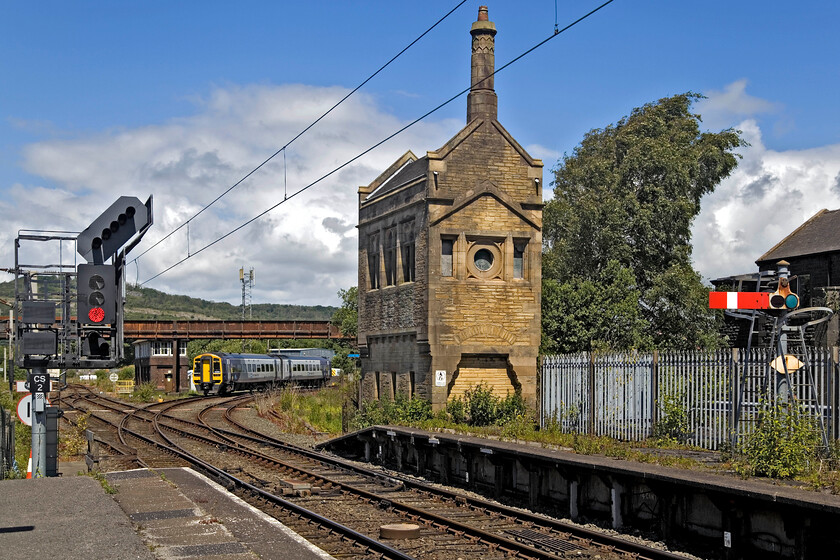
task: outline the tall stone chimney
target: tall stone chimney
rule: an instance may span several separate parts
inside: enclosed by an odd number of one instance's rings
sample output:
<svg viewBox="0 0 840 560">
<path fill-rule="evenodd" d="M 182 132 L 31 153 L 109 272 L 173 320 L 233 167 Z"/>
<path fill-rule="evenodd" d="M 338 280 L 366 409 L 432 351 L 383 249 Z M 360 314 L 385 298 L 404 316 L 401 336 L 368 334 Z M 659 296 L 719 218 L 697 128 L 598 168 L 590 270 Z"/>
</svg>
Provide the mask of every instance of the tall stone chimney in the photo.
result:
<svg viewBox="0 0 840 560">
<path fill-rule="evenodd" d="M 494 23 L 488 20 L 488 6 L 480 6 L 477 21 L 473 23 L 471 30 L 472 40 L 471 73 L 471 87 L 467 102 L 467 123 L 478 117 L 493 120 L 497 119 L 497 98 L 494 88 L 494 79 L 493 75 L 495 65 L 494 48 L 496 29 Z"/>
</svg>

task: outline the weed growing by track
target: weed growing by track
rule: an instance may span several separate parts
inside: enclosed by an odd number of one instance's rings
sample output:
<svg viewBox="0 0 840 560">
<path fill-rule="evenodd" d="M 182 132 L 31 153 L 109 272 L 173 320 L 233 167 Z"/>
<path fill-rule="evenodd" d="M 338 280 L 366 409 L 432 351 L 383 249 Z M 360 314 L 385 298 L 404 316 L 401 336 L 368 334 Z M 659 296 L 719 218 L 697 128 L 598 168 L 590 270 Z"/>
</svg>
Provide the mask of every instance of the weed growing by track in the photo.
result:
<svg viewBox="0 0 840 560">
<path fill-rule="evenodd" d="M 88 426 L 88 422 L 91 412 L 80 414 L 75 421 L 69 422 L 69 427 L 60 431 L 59 438 L 59 457 L 74 457 L 83 454 L 87 448 L 87 444 L 86 431 Z"/>
<path fill-rule="evenodd" d="M 119 493 L 117 489 L 110 485 L 105 476 L 101 471 L 95 470 L 96 471 L 91 471 L 86 474 L 99 482 L 106 494 L 114 494 Z"/>
<path fill-rule="evenodd" d="M 344 401 L 344 394 L 339 386 L 325 388 L 316 392 L 306 392 L 294 387 L 285 388 L 279 391 L 274 391 L 257 396 L 255 400 L 258 413 L 262 416 L 268 416 L 270 410 L 276 412 L 281 420 L 281 428 L 288 432 L 306 434 L 314 431 L 337 435 L 342 432 L 342 405 Z"/>
</svg>

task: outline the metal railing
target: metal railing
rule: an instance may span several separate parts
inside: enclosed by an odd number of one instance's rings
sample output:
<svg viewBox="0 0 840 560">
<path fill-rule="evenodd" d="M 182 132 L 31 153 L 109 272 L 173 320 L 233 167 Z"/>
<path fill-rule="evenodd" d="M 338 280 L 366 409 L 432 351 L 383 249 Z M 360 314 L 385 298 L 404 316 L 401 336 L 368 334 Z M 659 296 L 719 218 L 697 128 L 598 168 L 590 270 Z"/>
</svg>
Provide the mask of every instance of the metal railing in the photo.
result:
<svg viewBox="0 0 840 560">
<path fill-rule="evenodd" d="M 4 479 L 9 471 L 11 471 L 14 465 L 15 459 L 15 414 L 0 407 L 0 480 Z"/>
<path fill-rule="evenodd" d="M 116 383 L 116 390 L 117 394 L 130 394 L 134 391 L 135 384 L 134 380 L 118 380 Z"/>
<path fill-rule="evenodd" d="M 804 368 L 790 374 L 787 380 L 770 369 L 769 364 L 776 356 L 771 348 L 752 349 L 748 356 L 744 350 L 731 349 L 708 352 L 699 351 L 636 353 L 588 353 L 544 357 L 541 366 L 541 426 L 555 425 L 563 431 L 603 435 L 626 441 L 639 441 L 654 435 L 656 425 L 675 413 L 681 414 L 685 430 L 681 438 L 688 444 L 715 450 L 731 439 L 736 426 L 739 437 L 744 437 L 752 431 L 764 405 L 780 396 L 801 402 L 806 413 L 822 418 L 832 440 L 840 438 L 838 422 L 838 349 L 809 348 L 810 373 Z M 736 422 L 736 399 L 743 395 L 740 421 Z M 808 383 L 812 383 L 819 401 L 814 404 Z"/>
</svg>

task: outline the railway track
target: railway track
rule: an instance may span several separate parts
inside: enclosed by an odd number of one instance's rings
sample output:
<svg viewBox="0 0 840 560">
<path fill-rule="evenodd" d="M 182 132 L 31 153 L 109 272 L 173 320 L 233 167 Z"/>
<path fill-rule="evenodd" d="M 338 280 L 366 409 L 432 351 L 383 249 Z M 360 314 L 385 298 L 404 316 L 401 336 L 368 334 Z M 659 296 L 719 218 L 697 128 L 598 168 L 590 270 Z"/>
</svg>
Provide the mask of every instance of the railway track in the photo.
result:
<svg viewBox="0 0 840 560">
<path fill-rule="evenodd" d="M 381 551 L 370 542 L 351 546 L 388 557 L 443 559 L 453 558 L 490 560 L 501 558 L 552 559 L 566 557 L 674 559 L 681 556 L 513 508 L 453 492 L 412 479 L 374 471 L 345 460 L 298 447 L 255 430 L 233 416 L 251 397 L 186 400 L 141 407 L 127 407 L 122 402 L 89 395 L 73 401 L 73 405 L 94 406 L 110 411 L 99 416 L 119 428 L 124 443 L 137 440 L 157 449 L 156 460 L 163 454 L 183 460 L 219 480 L 265 510 L 332 554 L 331 547 L 360 535 L 377 542 L 381 526 L 413 524 L 420 528 L 417 538 L 394 541 Z M 343 519 L 338 528 L 329 524 L 329 519 Z"/>
</svg>

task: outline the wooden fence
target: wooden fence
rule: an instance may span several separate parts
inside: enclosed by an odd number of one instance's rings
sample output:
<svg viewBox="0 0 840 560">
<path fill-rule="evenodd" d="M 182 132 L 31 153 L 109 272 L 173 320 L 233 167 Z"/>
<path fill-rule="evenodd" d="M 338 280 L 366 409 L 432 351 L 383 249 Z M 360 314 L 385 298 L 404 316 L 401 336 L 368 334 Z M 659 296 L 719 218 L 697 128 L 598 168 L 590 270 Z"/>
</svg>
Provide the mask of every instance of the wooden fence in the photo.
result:
<svg viewBox="0 0 840 560">
<path fill-rule="evenodd" d="M 729 439 L 736 429 L 740 438 L 750 433 L 765 402 L 779 397 L 799 401 L 808 413 L 820 419 L 832 439 L 840 438 L 838 422 L 838 349 L 808 349 L 810 368 L 800 368 L 787 379 L 769 369 L 768 364 L 776 357 L 770 349 L 758 348 L 751 351 L 749 357 L 744 350 L 730 349 L 711 352 L 593 353 L 543 357 L 541 368 L 541 426 L 555 424 L 565 431 L 609 436 L 620 440 L 637 441 L 653 436 L 656 424 L 675 414 L 683 414 L 686 431 L 683 435 L 687 443 L 712 450 L 717 449 Z M 740 422 L 735 422 L 739 399 L 741 404 Z"/>
</svg>

